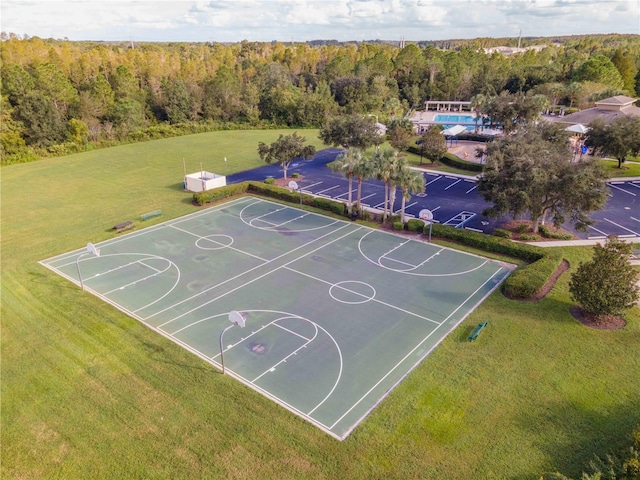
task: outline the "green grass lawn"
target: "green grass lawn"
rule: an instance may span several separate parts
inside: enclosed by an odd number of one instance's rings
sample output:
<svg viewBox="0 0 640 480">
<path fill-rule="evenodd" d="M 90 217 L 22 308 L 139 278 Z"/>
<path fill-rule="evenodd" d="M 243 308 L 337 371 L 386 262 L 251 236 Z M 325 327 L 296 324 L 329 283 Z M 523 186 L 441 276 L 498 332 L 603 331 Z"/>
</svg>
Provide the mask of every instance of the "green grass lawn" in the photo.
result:
<svg viewBox="0 0 640 480">
<path fill-rule="evenodd" d="M 1 478 L 290 479 L 391 479 L 428 478 L 465 479 L 535 479 L 544 472 L 558 470 L 576 477 L 592 457 L 629 444 L 629 434 L 640 421 L 640 348 L 640 309 L 635 308 L 627 314 L 628 327 L 616 332 L 590 331 L 569 315 L 568 273 L 544 300 L 534 303 L 512 301 L 495 292 L 387 397 L 344 442 L 340 442 L 210 366 L 192 354 L 38 264 L 39 260 L 115 236 L 110 228 L 121 221 L 136 220 L 137 229 L 195 211 L 190 194 L 182 190 L 182 157 L 191 171 L 198 171 L 201 160 L 208 171 L 230 173 L 261 165 L 256 150 L 258 141 L 271 142 L 283 131 L 216 132 L 130 145 L 1 168 L 2 288 L 1 384 L 2 446 Z M 563 248 L 573 270 L 590 255 L 590 247 Z M 490 321 L 476 342 L 465 341 L 477 322 Z M 164 216 L 141 223 L 140 214 L 161 208 Z M 320 147 L 314 131 L 300 132 Z"/>
<path fill-rule="evenodd" d="M 622 164 L 622 168 L 618 168 L 618 161 L 610 159 L 601 159 L 600 161 L 611 178 L 632 177 L 640 177 L 640 162 L 634 161 L 636 160 L 634 157 L 633 161 L 629 161 Z"/>
</svg>

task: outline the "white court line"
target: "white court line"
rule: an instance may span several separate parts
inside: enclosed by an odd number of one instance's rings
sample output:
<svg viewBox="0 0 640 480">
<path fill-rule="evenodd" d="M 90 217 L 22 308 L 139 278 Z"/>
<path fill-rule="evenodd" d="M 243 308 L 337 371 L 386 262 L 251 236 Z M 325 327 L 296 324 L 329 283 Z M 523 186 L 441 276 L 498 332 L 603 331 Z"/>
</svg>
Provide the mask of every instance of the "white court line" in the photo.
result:
<svg viewBox="0 0 640 480">
<path fill-rule="evenodd" d="M 493 274 L 484 282 L 470 295 L 441 323 L 430 333 L 424 338 L 410 351 L 399 361 L 377 382 L 350 408 L 329 427 L 332 429 L 347 415 L 357 406 L 381 383 L 392 373 L 423 344 L 443 325 L 445 325 L 448 320 L 482 288 L 490 281 L 491 281 L 498 272 L 502 270 L 501 266 L 497 271 Z M 388 390 L 392 390 L 395 386 Z M 403 378 L 398 381 L 402 381 L 404 377 Z"/>
<path fill-rule="evenodd" d="M 393 305 L 387 303 L 382 301 L 375 298 L 371 298 L 360 293 L 340 286 L 341 289 L 358 296 L 369 299 L 373 302 L 383 305 L 393 310 L 397 310 L 412 316 L 435 324 L 439 326 L 441 325 L 441 323 L 429 318 L 404 309 L 400 307 Z M 286 265 L 284 268 L 295 273 L 305 276 L 319 282 L 323 283 L 327 285 L 334 286 L 335 284 L 331 282 L 313 276 L 304 272 L 299 271 L 292 268 Z"/>
<path fill-rule="evenodd" d="M 123 290 L 128 287 L 134 285 L 138 283 L 157 276 L 162 273 L 170 269 L 174 265 L 170 262 L 169 265 L 165 270 L 161 271 L 151 267 L 138 260 L 137 262 L 133 262 L 128 265 L 133 265 L 137 263 L 142 265 L 155 271 L 156 272 L 145 277 L 140 278 L 134 281 L 124 285 L 118 287 L 110 291 L 104 293 L 101 295 L 107 296 L 114 292 Z"/>
<path fill-rule="evenodd" d="M 320 195 L 323 194 L 323 193 L 340 187 L 340 185 L 337 185 L 330 187 L 326 189 L 316 192 L 316 194 Z"/>
<path fill-rule="evenodd" d="M 300 257 L 294 259 L 249 281 L 189 310 L 178 316 L 159 325 L 158 328 L 161 328 L 170 323 L 226 296 L 266 276 L 271 274 L 275 271 L 285 267 L 291 263 L 295 262 L 321 249 L 326 247 L 359 230 L 364 227 L 359 227 L 355 230 L 353 230 L 323 245 Z M 164 309 L 149 316 L 147 319 L 164 312 L 203 294 L 221 285 L 246 274 L 254 270 L 265 266 L 295 251 L 305 247 L 343 229 L 351 226 L 351 224 L 346 224 L 335 230 L 291 250 L 263 264 L 257 266 L 207 289 Z"/>
<path fill-rule="evenodd" d="M 211 240 L 198 234 L 192 232 L 175 226 L 176 225 L 169 225 L 169 227 L 182 232 L 196 237 L 200 239 L 211 241 L 213 243 L 217 243 L 222 246 L 223 244 Z M 224 245 L 224 247 L 242 254 L 247 255 L 262 261 L 266 261 L 267 260 L 247 252 L 243 251 L 231 246 Z"/>
<path fill-rule="evenodd" d="M 617 185 L 609 184 L 610 189 L 611 188 L 614 188 L 618 190 L 633 196 L 636 196 L 636 194 L 628 191 L 622 188 L 615 186 Z"/>
<path fill-rule="evenodd" d="M 448 186 L 443 189 L 446 190 L 447 190 L 463 180 L 460 179 L 456 179 L 458 180 Z"/>
<path fill-rule="evenodd" d="M 637 236 L 640 236 L 640 233 L 634 231 L 616 223 L 606 218 L 604 218 L 604 220 L 622 229 L 632 233 L 633 234 Z"/>
</svg>

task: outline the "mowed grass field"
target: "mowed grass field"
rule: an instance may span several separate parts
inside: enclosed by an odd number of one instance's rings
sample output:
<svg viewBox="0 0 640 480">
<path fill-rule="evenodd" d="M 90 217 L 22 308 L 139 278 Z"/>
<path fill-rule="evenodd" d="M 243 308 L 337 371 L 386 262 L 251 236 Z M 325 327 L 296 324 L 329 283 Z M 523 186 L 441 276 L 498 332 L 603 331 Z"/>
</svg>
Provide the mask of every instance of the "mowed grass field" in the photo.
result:
<svg viewBox="0 0 640 480">
<path fill-rule="evenodd" d="M 206 170 L 228 174 L 262 164 L 256 153 L 258 141 L 273 142 L 281 131 L 209 133 L 131 145 L 1 168 L 2 283 L 1 354 L 2 478 L 289 479 L 488 479 L 537 479 L 543 472 L 559 470 L 576 477 L 592 457 L 630 444 L 629 433 L 640 421 L 640 310 L 636 307 L 627 316 L 627 328 L 613 332 L 590 330 L 577 323 L 569 313 L 568 274 L 564 274 L 552 292 L 540 302 L 516 302 L 494 293 L 383 401 L 344 442 L 340 442 L 219 371 L 182 348 L 38 264 L 39 260 L 115 236 L 110 227 L 125 220 L 135 220 L 138 229 L 195 211 L 190 194 L 182 190 L 183 156 L 190 172 L 199 170 L 200 160 Z M 562 249 L 573 269 L 591 255 L 588 247 Z M 476 342 L 469 343 L 466 338 L 477 322 L 490 321 Z M 164 216 L 141 223 L 140 214 L 161 208 Z M 319 147 L 316 131 L 299 131 Z"/>
</svg>

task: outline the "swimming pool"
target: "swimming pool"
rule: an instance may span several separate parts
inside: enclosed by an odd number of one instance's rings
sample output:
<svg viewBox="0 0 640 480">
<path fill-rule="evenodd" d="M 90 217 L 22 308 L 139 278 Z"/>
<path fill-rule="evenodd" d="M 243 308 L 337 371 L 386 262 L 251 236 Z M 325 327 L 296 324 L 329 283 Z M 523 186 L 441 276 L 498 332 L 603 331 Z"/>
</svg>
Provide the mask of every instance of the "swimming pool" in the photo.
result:
<svg viewBox="0 0 640 480">
<path fill-rule="evenodd" d="M 471 115 L 451 115 L 439 114 L 434 117 L 434 121 L 437 122 L 456 124 L 475 123 L 475 117 Z"/>
</svg>

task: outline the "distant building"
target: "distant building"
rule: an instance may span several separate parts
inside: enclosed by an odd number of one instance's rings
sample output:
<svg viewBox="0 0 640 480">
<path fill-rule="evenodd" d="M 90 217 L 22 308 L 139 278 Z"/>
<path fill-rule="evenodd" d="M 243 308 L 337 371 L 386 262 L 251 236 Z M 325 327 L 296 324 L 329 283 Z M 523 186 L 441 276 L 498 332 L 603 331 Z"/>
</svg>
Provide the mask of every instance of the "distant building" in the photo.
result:
<svg viewBox="0 0 640 480">
<path fill-rule="evenodd" d="M 499 53 L 506 56 L 509 56 L 514 54 L 523 53 L 529 50 L 533 50 L 539 52 L 549 45 L 533 45 L 535 46 L 523 47 L 524 48 L 514 47 L 502 46 L 486 48 L 483 49 L 484 53 L 489 54 L 495 53 Z"/>
<path fill-rule="evenodd" d="M 573 125 L 578 124 L 586 125 L 597 118 L 603 119 L 605 124 L 609 125 L 617 118 L 625 116 L 633 116 L 640 117 L 640 108 L 633 105 L 638 99 L 619 95 L 595 102 L 595 107 L 579 111 L 575 113 L 553 119 L 554 121 Z"/>
</svg>

